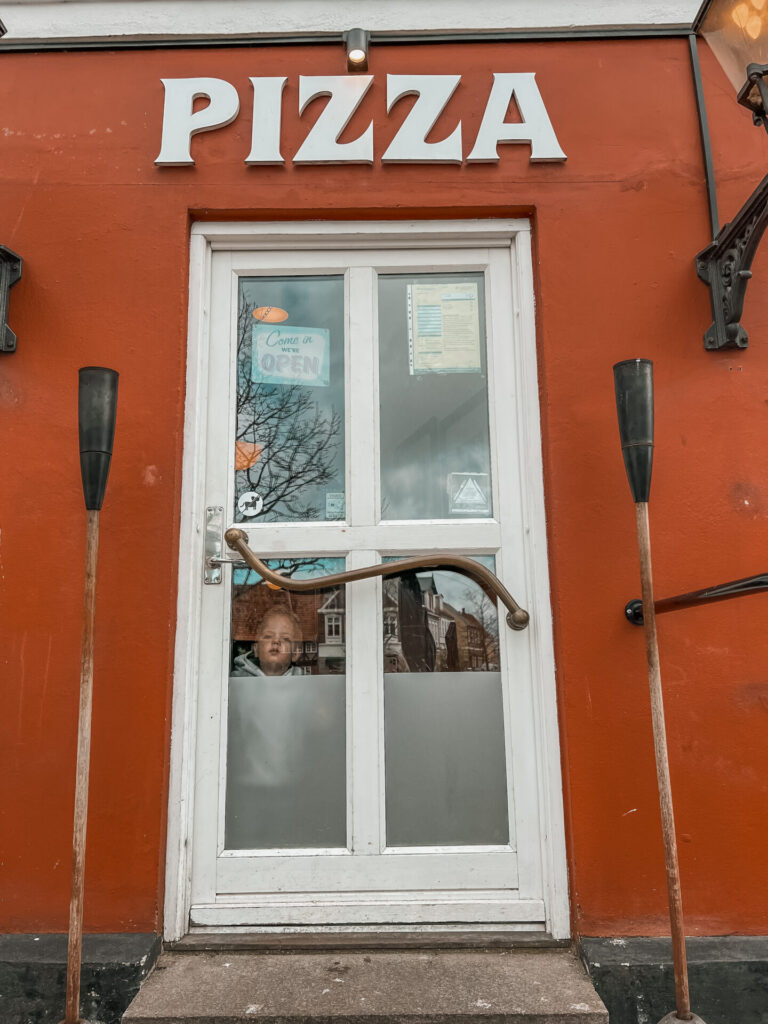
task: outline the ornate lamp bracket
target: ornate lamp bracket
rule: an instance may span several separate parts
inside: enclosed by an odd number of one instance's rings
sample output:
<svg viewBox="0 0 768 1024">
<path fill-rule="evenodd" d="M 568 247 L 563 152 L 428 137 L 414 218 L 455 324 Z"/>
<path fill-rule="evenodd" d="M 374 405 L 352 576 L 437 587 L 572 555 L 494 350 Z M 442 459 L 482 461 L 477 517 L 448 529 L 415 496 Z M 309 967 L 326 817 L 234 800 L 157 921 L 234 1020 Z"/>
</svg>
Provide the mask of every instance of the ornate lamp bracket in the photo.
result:
<svg viewBox="0 0 768 1024">
<path fill-rule="evenodd" d="M 710 350 L 748 347 L 748 334 L 739 321 L 742 315 L 747 282 L 752 275 L 750 267 L 768 221 L 768 176 L 766 176 L 733 220 L 722 227 L 713 241 L 695 257 L 698 277 L 709 285 L 713 322 L 704 336 L 704 348 Z"/>
<path fill-rule="evenodd" d="M 22 258 L 8 248 L 0 245 L 0 352 L 15 352 L 17 345 L 17 337 L 8 325 L 8 317 L 10 288 L 20 280 L 22 273 Z"/>
</svg>

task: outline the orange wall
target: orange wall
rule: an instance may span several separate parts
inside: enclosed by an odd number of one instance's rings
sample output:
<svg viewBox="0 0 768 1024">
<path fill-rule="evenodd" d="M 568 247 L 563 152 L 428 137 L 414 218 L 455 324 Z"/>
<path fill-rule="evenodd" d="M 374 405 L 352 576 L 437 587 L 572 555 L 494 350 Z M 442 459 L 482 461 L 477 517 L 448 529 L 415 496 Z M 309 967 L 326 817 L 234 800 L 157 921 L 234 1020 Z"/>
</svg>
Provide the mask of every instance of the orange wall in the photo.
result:
<svg viewBox="0 0 768 1024">
<path fill-rule="evenodd" d="M 24 278 L 11 295 L 11 323 L 20 340 L 17 354 L 1 356 L 0 640 L 5 711 L 0 718 L 3 798 L 0 932 L 66 929 L 84 553 L 84 523 L 76 438 L 76 368 L 98 362 L 121 371 L 116 452 L 102 521 L 85 927 L 94 931 L 152 930 L 161 927 L 185 367 L 188 232 L 195 217 L 286 218 L 468 217 L 532 213 L 535 231 L 542 415 L 573 925 L 584 934 L 652 934 L 666 931 L 665 890 L 642 635 L 622 621 L 623 603 L 639 591 L 633 509 L 619 454 L 610 365 L 621 357 L 651 357 L 656 369 L 657 447 L 651 509 L 657 592 L 661 596 L 765 570 L 768 501 L 765 443 L 768 418 L 768 259 L 759 253 L 744 318 L 753 342 L 746 353 L 705 354 L 700 337 L 710 321 L 707 289 L 695 278 L 693 256 L 710 238 L 687 40 L 662 40 L 380 47 L 370 55 L 375 82 L 344 138 L 352 138 L 374 117 L 375 166 L 245 168 L 250 142 L 250 76 L 290 74 L 284 97 L 283 153 L 294 154 L 322 102 L 298 119 L 298 74 L 343 74 L 342 47 L 1 55 L 0 240 L 24 257 Z M 689 933 L 768 932 L 768 890 L 764 883 L 768 677 L 764 621 L 768 595 L 660 619 L 660 641 Z M 380 159 L 410 101 L 385 114 L 385 74 L 414 71 L 465 76 L 433 137 L 444 137 L 462 117 L 466 152 L 473 141 L 494 71 L 535 71 L 567 164 L 530 164 L 528 146 L 502 146 L 500 165 L 381 167 Z M 241 116 L 228 127 L 194 138 L 195 168 L 157 168 L 163 98 L 160 77 L 221 76 L 241 90 Z M 767 145 L 701 45 L 723 220 L 732 216 L 761 175 Z"/>
</svg>

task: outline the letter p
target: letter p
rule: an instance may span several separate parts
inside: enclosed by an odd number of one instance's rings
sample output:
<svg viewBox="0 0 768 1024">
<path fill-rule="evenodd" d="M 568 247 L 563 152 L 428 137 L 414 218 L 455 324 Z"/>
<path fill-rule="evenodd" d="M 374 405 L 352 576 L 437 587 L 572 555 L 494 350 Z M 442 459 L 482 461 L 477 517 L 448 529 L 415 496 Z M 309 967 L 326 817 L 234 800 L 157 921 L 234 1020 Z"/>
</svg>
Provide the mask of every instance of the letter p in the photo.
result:
<svg viewBox="0 0 768 1024">
<path fill-rule="evenodd" d="M 195 164 L 189 149 L 192 135 L 227 125 L 235 119 L 239 111 L 239 96 L 234 86 L 224 80 L 213 78 L 187 78 L 183 79 L 161 79 L 165 88 L 165 101 L 163 119 L 161 149 L 154 164 L 175 166 Z M 210 102 L 203 109 L 193 112 L 194 100 L 201 97 L 207 98 Z"/>
</svg>

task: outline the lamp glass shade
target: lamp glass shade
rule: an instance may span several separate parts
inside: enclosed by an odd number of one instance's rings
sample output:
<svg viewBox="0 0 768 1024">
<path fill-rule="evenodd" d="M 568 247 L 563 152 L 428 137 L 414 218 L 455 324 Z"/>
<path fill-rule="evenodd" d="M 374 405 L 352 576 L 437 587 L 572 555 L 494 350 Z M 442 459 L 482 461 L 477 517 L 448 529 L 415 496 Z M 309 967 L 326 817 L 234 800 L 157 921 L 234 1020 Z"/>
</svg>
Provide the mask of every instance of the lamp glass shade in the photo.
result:
<svg viewBox="0 0 768 1024">
<path fill-rule="evenodd" d="M 737 93 L 747 80 L 746 69 L 750 63 L 768 64 L 768 0 L 712 0 L 703 19 L 700 30 Z"/>
</svg>

